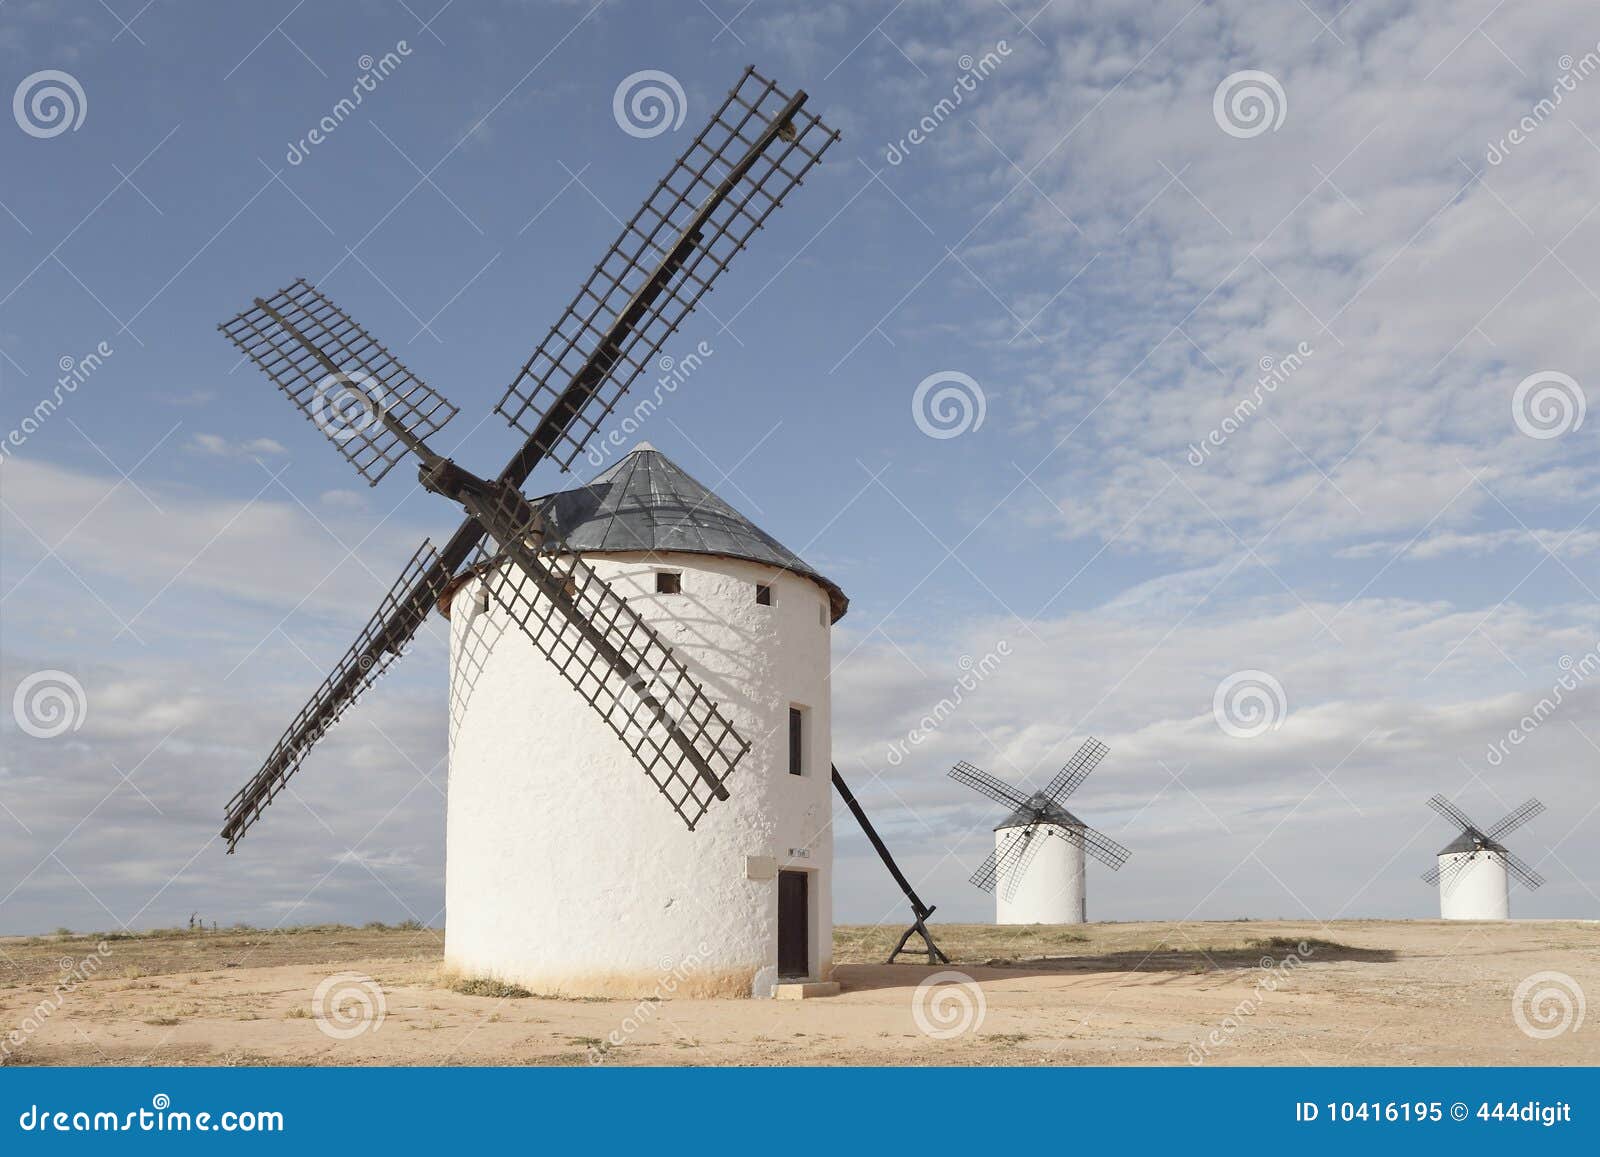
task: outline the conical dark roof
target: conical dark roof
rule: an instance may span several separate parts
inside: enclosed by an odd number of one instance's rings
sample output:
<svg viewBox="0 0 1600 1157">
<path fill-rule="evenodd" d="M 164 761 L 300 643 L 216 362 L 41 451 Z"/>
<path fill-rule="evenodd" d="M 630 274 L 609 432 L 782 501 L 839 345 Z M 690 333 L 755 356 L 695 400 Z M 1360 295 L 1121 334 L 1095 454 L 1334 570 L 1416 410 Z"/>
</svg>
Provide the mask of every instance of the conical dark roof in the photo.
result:
<svg viewBox="0 0 1600 1157">
<path fill-rule="evenodd" d="M 813 580 L 827 592 L 834 622 L 843 616 L 849 603 L 841 588 L 820 574 L 647 442 L 641 444 L 610 468 L 585 485 L 534 500 L 554 528 L 572 548 L 584 553 L 631 552 L 663 553 L 668 552 L 722 556 L 770 565 Z"/>
<path fill-rule="evenodd" d="M 1464 832 L 1439 851 L 1436 855 L 1442 855 L 1483 850 L 1505 853 L 1507 849 L 1497 842 L 1489 839 L 1476 831 L 1470 830 Z"/>
<path fill-rule="evenodd" d="M 1068 827 L 1085 828 L 1084 822 L 1068 810 L 1051 800 L 1042 793 L 1037 793 L 1023 806 L 1018 808 L 993 830 L 999 831 L 1008 828 L 1026 826 L 1038 822 Z"/>
</svg>

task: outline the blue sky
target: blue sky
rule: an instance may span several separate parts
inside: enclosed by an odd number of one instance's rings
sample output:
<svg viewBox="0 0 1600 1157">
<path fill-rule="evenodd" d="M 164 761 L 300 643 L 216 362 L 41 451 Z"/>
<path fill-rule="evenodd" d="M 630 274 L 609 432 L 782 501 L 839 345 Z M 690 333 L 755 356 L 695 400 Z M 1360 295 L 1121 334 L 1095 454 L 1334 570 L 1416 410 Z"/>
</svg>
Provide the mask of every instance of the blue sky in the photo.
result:
<svg viewBox="0 0 1600 1157">
<path fill-rule="evenodd" d="M 987 919 L 993 902 L 966 883 L 998 818 L 942 776 L 956 759 L 1042 783 L 1090 733 L 1113 749 L 1076 801 L 1082 815 L 1135 851 L 1120 874 L 1093 869 L 1093 917 L 1430 915 L 1437 901 L 1416 878 L 1451 833 L 1422 804 L 1440 790 L 1486 822 L 1535 793 L 1551 807 L 1511 844 L 1550 881 L 1512 900 L 1517 915 L 1594 915 L 1600 904 L 1600 678 L 1576 677 L 1600 644 L 1599 490 L 1594 339 L 1600 284 L 1600 17 L 1582 3 L 1090 3 L 634 4 L 369 2 L 316 6 L 7 2 L 0 10 L 5 91 L 46 69 L 67 72 L 82 90 L 81 124 L 0 127 L 0 429 L 19 431 L 71 359 L 112 351 L 0 464 L 0 644 L 6 701 L 37 671 L 66 671 L 86 690 L 79 728 L 39 739 L 0 714 L 0 931 L 174 923 L 196 910 L 226 921 L 436 919 L 442 902 L 443 630 L 345 721 L 234 860 L 211 841 L 221 811 L 425 534 L 448 535 L 452 512 L 399 477 L 369 492 L 213 329 L 253 297 L 308 275 L 464 411 L 447 432 L 461 461 L 497 466 L 517 439 L 489 409 L 612 237 L 748 62 L 810 98 L 843 140 L 728 274 L 678 340 L 715 351 L 641 433 L 846 589 L 853 607 L 835 635 L 835 755 L 941 916 Z M 613 117 L 617 85 L 646 68 L 671 74 L 685 93 L 682 129 L 637 138 Z M 897 894 L 844 819 L 835 902 L 841 920 L 895 918 Z M 1237 672 L 1264 672 L 1282 692 L 1269 731 L 1245 739 L 1218 724 L 1216 689 Z M 953 437 L 929 437 L 913 408 L 919 382 L 963 373 L 985 416 Z M 1003 642 L 1005 660 L 902 762 L 886 753 Z M 326 139 L 293 164 L 287 155 L 383 54 L 401 62 Z M 1501 760 L 1487 752 L 1567 678 L 1558 706 Z"/>
</svg>

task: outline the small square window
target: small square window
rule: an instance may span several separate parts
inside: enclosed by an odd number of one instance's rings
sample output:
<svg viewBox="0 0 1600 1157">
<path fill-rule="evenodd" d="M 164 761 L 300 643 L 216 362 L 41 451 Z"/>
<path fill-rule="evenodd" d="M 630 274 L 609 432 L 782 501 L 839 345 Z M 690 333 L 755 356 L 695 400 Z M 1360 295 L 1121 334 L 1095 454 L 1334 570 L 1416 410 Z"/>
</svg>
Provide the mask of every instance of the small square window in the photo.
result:
<svg viewBox="0 0 1600 1157">
<path fill-rule="evenodd" d="M 681 592 L 681 572 L 673 572 L 661 571 L 656 573 L 656 592 L 664 594 L 676 594 Z"/>
<path fill-rule="evenodd" d="M 762 584 L 756 584 L 755 591 L 755 600 L 758 605 L 769 606 L 773 605 L 773 593 L 770 585 Z"/>
</svg>

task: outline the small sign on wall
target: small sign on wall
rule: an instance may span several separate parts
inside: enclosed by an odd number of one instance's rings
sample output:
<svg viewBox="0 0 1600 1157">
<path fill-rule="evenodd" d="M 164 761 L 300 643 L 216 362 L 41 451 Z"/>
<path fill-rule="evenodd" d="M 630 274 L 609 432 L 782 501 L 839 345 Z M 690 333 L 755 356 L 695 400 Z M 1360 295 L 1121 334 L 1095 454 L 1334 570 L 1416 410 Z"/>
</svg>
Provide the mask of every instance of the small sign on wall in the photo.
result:
<svg viewBox="0 0 1600 1157">
<path fill-rule="evenodd" d="M 788 849 L 788 854 L 791 859 L 810 859 L 810 848 L 796 848 L 792 847 Z"/>
</svg>

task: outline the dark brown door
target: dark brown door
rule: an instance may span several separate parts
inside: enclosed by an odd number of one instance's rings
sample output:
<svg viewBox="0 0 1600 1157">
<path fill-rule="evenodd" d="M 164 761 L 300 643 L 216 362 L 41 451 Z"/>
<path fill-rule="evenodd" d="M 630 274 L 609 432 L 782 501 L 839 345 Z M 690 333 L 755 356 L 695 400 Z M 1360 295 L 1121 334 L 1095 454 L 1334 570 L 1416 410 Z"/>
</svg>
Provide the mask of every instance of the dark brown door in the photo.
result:
<svg viewBox="0 0 1600 1157">
<path fill-rule="evenodd" d="M 809 912 L 808 873 L 799 871 L 780 871 L 778 882 L 778 971 L 781 979 L 809 977 Z"/>
</svg>

